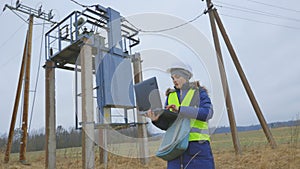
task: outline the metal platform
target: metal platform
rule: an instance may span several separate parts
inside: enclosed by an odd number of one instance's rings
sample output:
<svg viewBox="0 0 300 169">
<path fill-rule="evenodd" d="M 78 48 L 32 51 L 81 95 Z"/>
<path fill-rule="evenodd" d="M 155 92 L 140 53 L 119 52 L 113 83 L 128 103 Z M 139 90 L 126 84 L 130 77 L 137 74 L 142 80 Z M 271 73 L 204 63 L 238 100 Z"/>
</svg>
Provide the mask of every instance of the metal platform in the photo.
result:
<svg viewBox="0 0 300 169">
<path fill-rule="evenodd" d="M 70 14 L 60 22 L 54 26 L 45 34 L 46 60 L 50 59 L 51 60 L 56 62 L 56 66 L 63 69 L 74 70 L 75 68 L 76 61 L 80 51 L 80 47 L 83 43 L 83 38 L 89 38 L 95 35 L 99 35 L 105 39 L 104 46 L 100 48 L 112 54 L 121 56 L 122 57 L 126 57 L 128 52 L 131 53 L 131 48 L 139 44 L 139 39 L 136 37 L 138 33 L 136 29 L 131 27 L 127 22 L 123 22 L 118 12 L 110 8 L 104 8 L 98 5 L 95 10 L 87 8 L 81 12 L 75 11 Z"/>
<path fill-rule="evenodd" d="M 68 66 L 69 65 L 75 65 L 80 52 L 80 47 L 83 43 L 83 37 L 75 42 L 61 50 L 60 52 L 55 55 L 51 57 L 51 60 L 55 61 L 57 63 L 57 67 L 60 68 L 70 70 L 74 70 L 74 67 Z"/>
</svg>

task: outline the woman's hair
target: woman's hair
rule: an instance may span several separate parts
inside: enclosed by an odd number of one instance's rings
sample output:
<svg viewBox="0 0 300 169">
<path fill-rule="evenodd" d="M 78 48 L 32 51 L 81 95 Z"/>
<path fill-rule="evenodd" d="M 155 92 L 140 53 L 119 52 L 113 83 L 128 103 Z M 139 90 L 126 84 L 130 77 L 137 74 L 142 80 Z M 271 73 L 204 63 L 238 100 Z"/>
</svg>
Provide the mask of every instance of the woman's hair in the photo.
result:
<svg viewBox="0 0 300 169">
<path fill-rule="evenodd" d="M 199 81 L 195 81 L 193 82 L 189 82 L 190 87 L 194 89 L 198 89 L 201 88 L 201 90 L 205 90 L 207 93 L 207 90 L 205 86 L 201 86 Z M 170 88 L 169 87 L 166 91 L 165 95 L 166 94 L 167 97 L 171 92 L 175 92 L 177 90 Z"/>
</svg>

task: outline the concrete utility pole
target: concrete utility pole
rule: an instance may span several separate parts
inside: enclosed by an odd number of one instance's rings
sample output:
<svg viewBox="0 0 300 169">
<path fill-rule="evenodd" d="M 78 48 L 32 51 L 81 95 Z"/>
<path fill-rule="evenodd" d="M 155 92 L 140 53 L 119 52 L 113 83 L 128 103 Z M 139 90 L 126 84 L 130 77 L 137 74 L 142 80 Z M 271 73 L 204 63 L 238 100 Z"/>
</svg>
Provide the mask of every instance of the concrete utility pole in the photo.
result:
<svg viewBox="0 0 300 169">
<path fill-rule="evenodd" d="M 230 93 L 227 81 L 223 59 L 221 49 L 219 40 L 214 16 L 212 12 L 208 11 L 209 13 L 210 22 L 212 31 L 213 38 L 214 40 L 214 44 L 216 52 L 219 69 L 220 74 L 221 76 L 221 80 L 223 88 L 224 95 L 226 103 L 227 112 L 229 120 L 232 138 L 234 147 L 236 154 L 241 154 L 240 141 L 239 143 L 238 132 L 236 127 L 236 123 L 233 108 Z M 207 8 L 209 9 L 212 7 L 211 4 L 211 0 L 206 0 L 207 4 Z"/>
<path fill-rule="evenodd" d="M 149 151 L 147 142 L 147 135 L 146 122 L 145 118 L 139 115 L 137 115 L 138 129 L 139 148 L 140 154 L 140 159 L 142 164 L 147 164 L 149 161 L 148 157 Z M 135 53 L 133 59 L 134 76 L 134 80 L 135 84 L 142 82 L 142 67 L 141 63 L 142 61 L 139 53 Z"/>
<path fill-rule="evenodd" d="M 46 156 L 45 161 L 45 168 L 48 169 L 55 169 L 56 167 L 56 116 L 55 85 L 55 62 L 51 61 L 52 60 L 47 60 L 45 66 L 45 71 L 46 69 L 45 76 L 45 101 L 46 99 L 45 107 L 46 105 L 45 127 L 46 131 L 45 132 L 46 136 L 45 153 Z"/>
<path fill-rule="evenodd" d="M 91 42 L 86 37 L 83 41 L 84 43 L 82 47 L 81 48 L 79 56 L 80 57 L 81 65 L 81 74 L 82 96 L 82 168 L 85 169 L 91 169 L 95 168 L 94 161 L 95 161 L 94 144 L 94 119 L 93 114 L 94 116 L 93 110 L 94 106 L 93 105 L 93 69 L 92 52 L 92 48 L 90 44 Z"/>
</svg>

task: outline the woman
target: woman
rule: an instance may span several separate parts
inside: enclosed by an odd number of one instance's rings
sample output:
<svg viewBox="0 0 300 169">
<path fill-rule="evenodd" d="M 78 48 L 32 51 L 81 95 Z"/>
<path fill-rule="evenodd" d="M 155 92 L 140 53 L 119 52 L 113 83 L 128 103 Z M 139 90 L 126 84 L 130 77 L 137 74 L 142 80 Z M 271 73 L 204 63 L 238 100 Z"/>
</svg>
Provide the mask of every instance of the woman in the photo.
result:
<svg viewBox="0 0 300 169">
<path fill-rule="evenodd" d="M 176 158 L 172 160 L 168 161 L 167 169 L 214 169 L 214 161 L 210 145 L 210 139 L 208 131 L 208 126 L 207 121 L 212 118 L 213 113 L 211 101 L 207 93 L 206 89 L 200 86 L 198 82 L 189 83 L 190 78 L 191 79 L 192 75 L 191 71 L 186 67 L 173 67 L 167 70 L 170 72 L 174 85 L 174 89 L 168 89 L 166 93 L 167 97 L 166 102 L 166 108 L 176 113 L 178 113 L 185 118 L 189 118 L 191 122 L 191 129 L 189 135 L 189 144 L 187 150 L 183 154 Z M 160 128 L 164 130 L 168 129 L 171 124 L 166 123 L 166 121 L 158 115 L 156 115 L 150 109 L 146 115 L 148 117 L 152 120 L 153 124 Z M 182 106 L 181 103 L 186 98 L 193 98 L 189 100 L 189 105 Z"/>
</svg>

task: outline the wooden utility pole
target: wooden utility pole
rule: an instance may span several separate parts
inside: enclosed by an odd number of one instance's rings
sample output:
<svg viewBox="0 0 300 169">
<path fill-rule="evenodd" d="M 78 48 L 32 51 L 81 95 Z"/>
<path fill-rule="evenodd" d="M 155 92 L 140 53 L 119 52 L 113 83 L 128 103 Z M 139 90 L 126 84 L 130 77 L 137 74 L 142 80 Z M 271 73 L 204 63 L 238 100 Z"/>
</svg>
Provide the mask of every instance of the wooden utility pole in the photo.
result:
<svg viewBox="0 0 300 169">
<path fill-rule="evenodd" d="M 18 85 L 16 94 L 15 99 L 13 110 L 12 118 L 11 119 L 10 128 L 9 132 L 7 145 L 5 154 L 4 161 L 5 163 L 9 162 L 10 155 L 12 144 L 14 134 L 14 130 L 17 116 L 17 113 L 19 105 L 20 98 L 23 81 L 24 71 L 25 67 L 25 63 L 27 54 L 28 34 L 29 33 L 27 33 L 25 42 L 23 54 L 21 66 L 18 82 Z"/>
<path fill-rule="evenodd" d="M 91 169 L 95 168 L 94 161 L 95 161 L 94 144 L 94 119 L 93 114 L 94 116 L 93 110 L 94 106 L 93 105 L 93 67 L 92 52 L 92 48 L 90 44 L 91 42 L 86 37 L 83 41 L 84 43 L 82 47 L 81 48 L 79 56 L 80 57 L 81 65 L 81 69 L 82 103 L 82 168 L 85 169 Z"/>
<path fill-rule="evenodd" d="M 45 71 L 46 69 L 45 76 L 45 104 L 46 108 L 45 123 L 46 124 L 45 129 L 46 138 L 45 153 L 46 156 L 45 161 L 45 168 L 48 169 L 55 169 L 56 167 L 56 115 L 55 86 L 55 62 L 48 60 L 45 65 Z"/>
<path fill-rule="evenodd" d="M 32 15 L 30 15 L 29 21 L 28 36 L 27 53 L 26 60 L 25 79 L 24 95 L 24 99 L 22 125 L 22 136 L 20 146 L 20 153 L 19 160 L 23 163 L 27 162 L 26 161 L 26 150 L 27 146 L 28 126 L 28 119 L 29 101 L 30 81 L 30 77 L 31 59 L 32 41 L 33 21 L 34 16 Z"/>
<path fill-rule="evenodd" d="M 139 115 L 137 115 L 138 129 L 139 151 L 140 157 L 140 159 L 142 164 L 147 164 L 149 161 L 148 156 L 149 151 L 147 141 L 148 143 L 147 137 L 146 122 L 145 117 L 143 117 Z M 134 74 L 134 80 L 135 84 L 142 82 L 142 67 L 141 63 L 142 61 L 139 53 L 135 53 L 137 54 L 134 54 L 133 62 Z"/>
<path fill-rule="evenodd" d="M 274 148 L 277 146 L 275 141 L 269 128 L 265 120 L 261 110 L 255 97 L 253 93 L 246 77 L 239 62 L 238 58 L 235 52 L 227 34 L 220 18 L 218 14 L 216 9 L 213 9 L 212 11 L 215 19 L 218 25 L 220 31 L 222 35 L 227 47 L 235 66 L 237 70 L 244 87 L 252 104 L 252 105 L 259 120 L 265 134 L 272 148 Z"/>
<path fill-rule="evenodd" d="M 227 81 L 223 59 L 221 49 L 217 31 L 215 23 L 215 21 L 213 13 L 210 12 L 211 11 L 210 9 L 209 13 L 210 22 L 212 31 L 213 38 L 214 40 L 214 44 L 216 52 L 219 69 L 220 74 L 221 78 L 226 105 L 226 108 L 230 125 L 231 133 L 234 147 L 236 154 L 241 154 L 240 142 L 239 141 L 235 118 L 232 103 L 230 93 Z M 207 8 L 209 9 L 212 7 L 211 4 L 211 0 L 206 0 L 207 4 Z"/>
<path fill-rule="evenodd" d="M 15 123 L 20 99 L 21 90 L 23 82 L 24 72 L 25 70 L 25 77 L 24 98 L 23 112 L 22 127 L 22 137 L 20 149 L 20 160 L 21 162 L 25 162 L 26 160 L 25 156 L 27 139 L 27 134 L 28 112 L 29 95 L 30 77 L 30 69 L 31 53 L 32 41 L 33 21 L 33 17 L 31 14 L 29 20 L 29 25 L 26 37 L 26 40 L 23 55 L 22 63 L 20 71 L 18 84 L 13 111 L 10 128 L 8 139 L 7 147 L 6 149 L 4 161 L 7 163 L 9 160 L 10 153 L 13 139 Z"/>
<path fill-rule="evenodd" d="M 22 163 L 26 164 L 26 152 L 28 129 L 28 119 L 29 99 L 30 77 L 31 54 L 32 44 L 33 22 L 34 17 L 42 19 L 52 23 L 56 23 L 50 20 L 54 17 L 50 10 L 48 14 L 42 11 L 42 6 L 37 10 L 27 6 L 23 5 L 17 0 L 15 7 L 6 4 L 3 10 L 9 9 L 13 11 L 18 11 L 29 15 L 29 27 L 26 36 L 26 40 L 23 55 L 21 69 L 20 71 L 18 84 L 13 111 L 10 127 L 7 146 L 5 154 L 4 161 L 7 163 L 9 159 L 12 143 L 14 132 L 15 123 L 19 104 L 22 85 L 24 76 L 25 76 L 24 95 L 23 115 L 22 122 L 22 138 L 20 148 L 20 154 L 19 158 Z M 25 75 L 23 74 L 25 70 Z"/>
</svg>

